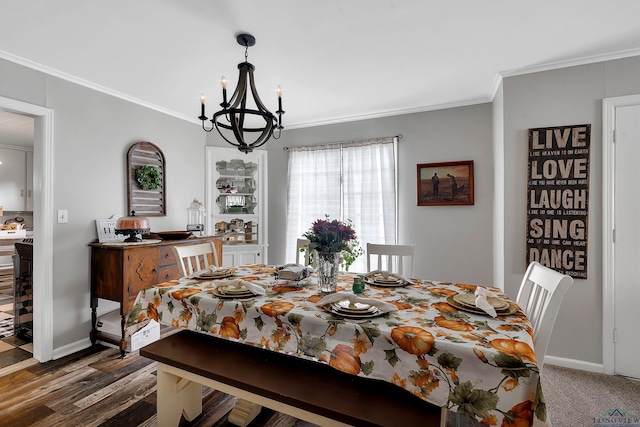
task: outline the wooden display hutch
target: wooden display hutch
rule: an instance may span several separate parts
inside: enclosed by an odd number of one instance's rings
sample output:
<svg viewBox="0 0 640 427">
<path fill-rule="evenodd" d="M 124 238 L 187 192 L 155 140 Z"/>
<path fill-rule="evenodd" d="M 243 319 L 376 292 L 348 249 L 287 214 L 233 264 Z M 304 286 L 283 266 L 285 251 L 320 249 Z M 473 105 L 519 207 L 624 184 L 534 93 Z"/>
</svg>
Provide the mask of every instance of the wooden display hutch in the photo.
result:
<svg viewBox="0 0 640 427">
<path fill-rule="evenodd" d="M 95 242 L 90 244 L 91 250 L 91 295 L 92 327 L 90 338 L 93 345 L 99 340 L 119 346 L 123 357 L 127 346 L 125 334 L 125 327 L 127 315 L 132 308 L 139 291 L 153 285 L 180 277 L 179 268 L 172 249 L 173 245 L 189 245 L 213 241 L 216 247 L 218 259 L 222 260 L 222 242 L 220 237 L 208 236 L 210 237 L 191 238 L 180 240 L 163 240 L 158 242 L 130 244 L 99 243 Z M 122 333 L 120 341 L 104 335 L 96 328 L 98 299 L 105 299 L 120 303 L 120 309 Z"/>
</svg>

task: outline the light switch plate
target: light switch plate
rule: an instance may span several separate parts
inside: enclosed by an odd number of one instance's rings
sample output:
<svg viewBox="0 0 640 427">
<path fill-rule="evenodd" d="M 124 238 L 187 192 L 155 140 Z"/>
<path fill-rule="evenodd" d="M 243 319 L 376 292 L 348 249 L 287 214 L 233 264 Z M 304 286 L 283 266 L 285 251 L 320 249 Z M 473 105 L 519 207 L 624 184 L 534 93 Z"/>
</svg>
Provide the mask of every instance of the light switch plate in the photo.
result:
<svg viewBox="0 0 640 427">
<path fill-rule="evenodd" d="M 56 221 L 59 223 L 68 223 L 68 211 L 66 210 L 58 210 L 57 213 L 58 220 Z"/>
</svg>

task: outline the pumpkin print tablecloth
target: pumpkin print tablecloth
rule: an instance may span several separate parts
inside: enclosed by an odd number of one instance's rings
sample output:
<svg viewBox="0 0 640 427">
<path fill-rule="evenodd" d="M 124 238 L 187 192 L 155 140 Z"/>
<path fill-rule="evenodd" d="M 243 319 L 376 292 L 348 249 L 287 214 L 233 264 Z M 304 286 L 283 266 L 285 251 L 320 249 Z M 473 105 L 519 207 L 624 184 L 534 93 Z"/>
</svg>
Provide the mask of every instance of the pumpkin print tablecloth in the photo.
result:
<svg viewBox="0 0 640 427">
<path fill-rule="evenodd" d="M 313 277 L 297 285 L 276 279 L 273 266 L 250 265 L 237 268 L 234 275 L 261 285 L 266 288 L 266 295 L 248 299 L 222 299 L 213 295 L 211 282 L 183 278 L 141 290 L 128 319 L 127 326 L 142 325 L 152 318 L 162 324 L 185 328 L 325 363 L 347 373 L 390 382 L 434 404 L 465 415 L 489 426 L 546 426 L 547 417 L 533 345 L 532 330 L 528 318 L 519 310 L 513 315 L 493 317 L 459 310 L 447 302 L 447 297 L 460 293 L 473 293 L 476 285 L 423 280 L 414 280 L 404 287 L 380 287 L 367 285 L 362 295 L 391 303 L 398 309 L 382 316 L 357 320 L 344 319 L 315 305 L 321 298 Z M 338 291 L 350 292 L 355 273 L 345 273 L 339 276 Z M 505 298 L 497 288 L 488 288 L 497 296 Z"/>
</svg>

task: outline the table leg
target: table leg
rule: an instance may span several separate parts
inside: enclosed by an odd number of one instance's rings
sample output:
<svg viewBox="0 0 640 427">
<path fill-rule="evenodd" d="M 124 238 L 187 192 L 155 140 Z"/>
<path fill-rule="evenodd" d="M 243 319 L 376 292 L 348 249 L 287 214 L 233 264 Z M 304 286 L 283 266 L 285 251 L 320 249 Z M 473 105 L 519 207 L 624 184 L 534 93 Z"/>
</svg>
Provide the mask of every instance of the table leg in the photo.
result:
<svg viewBox="0 0 640 427">
<path fill-rule="evenodd" d="M 124 358 L 127 345 L 126 337 L 125 332 L 126 321 L 127 315 L 122 313 L 121 318 L 121 338 L 119 346 L 121 353 L 121 358 Z"/>
<path fill-rule="evenodd" d="M 186 420 L 190 421 L 194 419 L 202 413 L 202 385 L 172 374 L 165 371 L 162 364 L 158 362 L 157 369 L 157 423 L 158 427 L 173 427 L 178 426 L 182 415 L 184 414 Z"/>
<path fill-rule="evenodd" d="M 97 330 L 96 326 L 97 322 L 97 310 L 98 300 L 95 296 L 91 296 L 91 316 L 92 328 L 90 334 L 90 340 L 93 347 L 96 343 L 96 336 Z"/>
<path fill-rule="evenodd" d="M 262 408 L 262 406 L 246 400 L 244 399 L 238 399 L 238 400 L 232 411 L 230 413 L 228 417 L 228 422 L 235 425 L 243 427 L 247 426 L 254 418 L 258 415 Z"/>
</svg>

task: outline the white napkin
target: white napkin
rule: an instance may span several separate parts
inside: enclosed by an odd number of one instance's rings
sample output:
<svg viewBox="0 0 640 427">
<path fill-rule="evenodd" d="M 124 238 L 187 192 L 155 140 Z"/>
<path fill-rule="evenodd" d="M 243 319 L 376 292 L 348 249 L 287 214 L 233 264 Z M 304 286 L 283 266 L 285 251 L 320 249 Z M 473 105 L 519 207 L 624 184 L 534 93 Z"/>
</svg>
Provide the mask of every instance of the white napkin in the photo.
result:
<svg viewBox="0 0 640 427">
<path fill-rule="evenodd" d="M 487 289 L 477 285 L 475 292 L 476 300 L 475 298 L 476 307 L 481 309 L 491 316 L 495 318 L 497 315 L 496 311 L 492 305 L 488 302 L 487 297 L 493 296 Z"/>
<path fill-rule="evenodd" d="M 376 270 L 368 273 L 364 276 L 366 280 L 375 278 L 376 274 L 381 276 L 385 279 L 392 278 L 408 282 L 408 280 L 401 276 L 397 274 L 386 271 L 380 270 Z"/>
<path fill-rule="evenodd" d="M 276 272 L 279 278 L 285 280 L 289 280 L 298 281 L 310 276 L 313 271 L 313 268 L 306 266 L 298 264 L 285 264 L 285 265 L 277 267 Z"/>
<path fill-rule="evenodd" d="M 375 306 L 384 312 L 396 311 L 398 309 L 395 305 L 371 298 L 360 297 L 351 293 L 347 293 L 339 292 L 337 293 L 329 294 L 316 303 L 317 305 L 322 306 L 333 302 L 337 302 L 341 301 L 348 300 L 353 304 L 357 302 L 363 304 L 367 304 L 371 306 Z"/>
<path fill-rule="evenodd" d="M 229 267 L 221 267 L 211 266 L 201 270 L 196 271 L 190 275 L 186 276 L 188 278 L 200 278 L 207 279 L 211 278 L 212 279 L 216 277 L 216 272 L 218 275 L 218 277 L 225 274 L 220 274 L 227 272 L 231 273 L 233 269 Z"/>
<path fill-rule="evenodd" d="M 203 274 L 208 275 L 214 274 L 216 273 L 230 270 L 230 268 L 228 267 L 222 267 L 210 266 L 205 269 L 197 272 L 196 273 L 196 274 L 201 275 Z"/>
<path fill-rule="evenodd" d="M 261 286 L 257 284 L 247 281 L 240 279 L 236 279 L 232 280 L 216 280 L 209 283 L 212 288 L 224 287 L 231 288 L 242 289 L 243 285 L 248 290 L 257 295 L 265 295 L 266 293 L 265 289 Z"/>
</svg>

